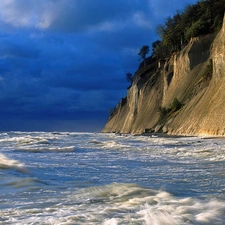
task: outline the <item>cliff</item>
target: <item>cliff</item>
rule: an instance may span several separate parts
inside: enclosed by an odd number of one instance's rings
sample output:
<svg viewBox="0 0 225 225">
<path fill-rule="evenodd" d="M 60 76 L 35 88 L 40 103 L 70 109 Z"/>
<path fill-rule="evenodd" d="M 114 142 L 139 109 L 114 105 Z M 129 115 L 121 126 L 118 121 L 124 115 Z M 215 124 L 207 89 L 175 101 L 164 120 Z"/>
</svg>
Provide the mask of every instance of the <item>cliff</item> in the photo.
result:
<svg viewBox="0 0 225 225">
<path fill-rule="evenodd" d="M 225 18 L 224 20 L 223 27 L 217 35 L 210 34 L 203 37 L 192 38 L 189 43 L 182 51 L 175 53 L 168 59 L 152 62 L 145 67 L 140 68 L 136 73 L 132 85 L 128 90 L 127 97 L 121 100 L 110 116 L 102 132 L 136 133 L 151 132 L 162 132 L 174 135 L 217 135 L 221 136 L 225 135 L 225 115 L 224 111 L 225 107 Z"/>
</svg>

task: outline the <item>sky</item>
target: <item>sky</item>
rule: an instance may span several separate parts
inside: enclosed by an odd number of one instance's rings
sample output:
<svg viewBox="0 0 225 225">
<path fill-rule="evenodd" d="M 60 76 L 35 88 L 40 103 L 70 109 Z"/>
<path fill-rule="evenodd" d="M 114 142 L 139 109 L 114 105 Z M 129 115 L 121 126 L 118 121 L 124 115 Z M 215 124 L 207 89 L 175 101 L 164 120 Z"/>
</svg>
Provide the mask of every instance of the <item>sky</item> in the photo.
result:
<svg viewBox="0 0 225 225">
<path fill-rule="evenodd" d="M 125 74 L 130 73 L 134 74 L 140 63 L 138 53 L 143 45 L 150 45 L 158 39 L 156 29 L 159 24 L 163 24 L 166 18 L 175 14 L 177 10 L 182 10 L 188 4 L 196 3 L 196 0 L 85 0 L 5 0 L 0 2 L 0 131 L 71 131 L 100 132 L 108 118 L 108 112 L 116 106 L 122 97 L 126 96 L 128 84 Z"/>
</svg>

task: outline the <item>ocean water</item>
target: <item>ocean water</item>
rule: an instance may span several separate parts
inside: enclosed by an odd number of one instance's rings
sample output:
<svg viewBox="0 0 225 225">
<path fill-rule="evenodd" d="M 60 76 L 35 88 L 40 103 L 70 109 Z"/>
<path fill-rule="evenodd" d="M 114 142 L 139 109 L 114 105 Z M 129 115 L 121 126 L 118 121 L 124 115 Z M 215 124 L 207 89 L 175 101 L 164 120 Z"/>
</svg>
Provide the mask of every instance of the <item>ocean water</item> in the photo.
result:
<svg viewBox="0 0 225 225">
<path fill-rule="evenodd" d="M 14 132 L 0 133 L 0 224 L 78 224 L 90 225 L 95 224 L 114 225 L 119 224 L 124 225 L 128 224 L 165 225 L 206 225 L 225 225 L 225 138 L 178 137 L 138 136 L 95 133 L 76 133 Z"/>
</svg>

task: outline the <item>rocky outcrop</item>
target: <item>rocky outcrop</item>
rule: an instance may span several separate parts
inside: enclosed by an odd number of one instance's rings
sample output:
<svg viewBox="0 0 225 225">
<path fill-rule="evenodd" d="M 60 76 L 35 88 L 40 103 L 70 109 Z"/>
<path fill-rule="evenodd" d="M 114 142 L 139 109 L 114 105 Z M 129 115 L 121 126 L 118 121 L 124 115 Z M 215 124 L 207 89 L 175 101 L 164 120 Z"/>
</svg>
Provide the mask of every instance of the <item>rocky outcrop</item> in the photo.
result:
<svg viewBox="0 0 225 225">
<path fill-rule="evenodd" d="M 175 135 L 219 135 L 221 136 L 225 134 L 225 43 L 225 20 L 221 31 L 216 35 L 211 34 L 203 37 L 192 38 L 187 46 L 181 52 L 175 53 L 168 59 L 150 63 L 145 69 L 141 68 L 136 72 L 132 86 L 128 89 L 127 97 L 121 101 L 110 116 L 108 121 L 103 129 L 103 132 L 138 133 L 149 132 L 163 132 Z M 181 108 L 173 108 L 173 104 L 174 98 L 183 104 Z"/>
</svg>

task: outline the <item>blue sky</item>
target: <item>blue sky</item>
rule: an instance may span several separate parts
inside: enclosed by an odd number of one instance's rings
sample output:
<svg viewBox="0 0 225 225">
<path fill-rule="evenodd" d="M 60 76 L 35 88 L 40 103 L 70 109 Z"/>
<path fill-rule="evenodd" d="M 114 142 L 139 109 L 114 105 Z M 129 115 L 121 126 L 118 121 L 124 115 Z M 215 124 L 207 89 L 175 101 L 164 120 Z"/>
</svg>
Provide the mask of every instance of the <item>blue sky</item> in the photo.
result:
<svg viewBox="0 0 225 225">
<path fill-rule="evenodd" d="M 5 0 L 0 2 L 0 131 L 7 131 L 11 130 L 30 131 L 100 131 L 108 119 L 108 110 L 115 107 L 122 97 L 126 97 L 126 90 L 129 85 L 126 80 L 126 73 L 134 73 L 140 63 L 138 53 L 142 45 L 150 45 L 158 39 L 156 31 L 157 25 L 162 24 L 167 17 L 172 15 L 178 10 L 182 10 L 186 5 L 198 2 L 194 0 L 95 0 Z"/>
</svg>

